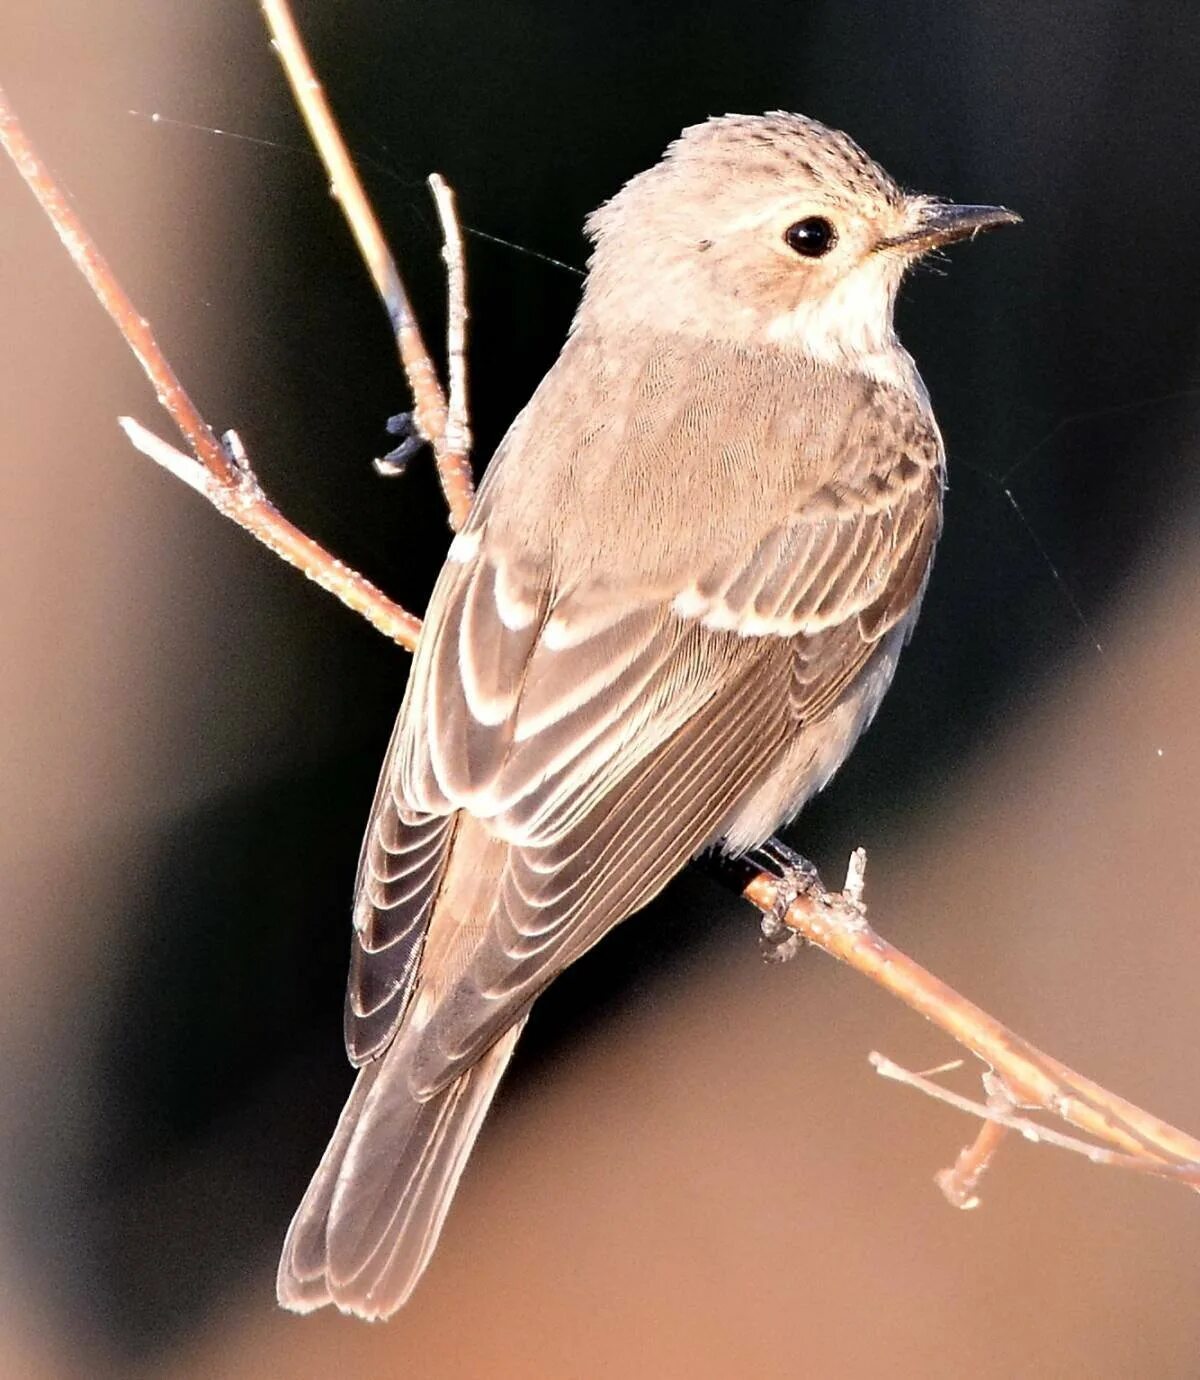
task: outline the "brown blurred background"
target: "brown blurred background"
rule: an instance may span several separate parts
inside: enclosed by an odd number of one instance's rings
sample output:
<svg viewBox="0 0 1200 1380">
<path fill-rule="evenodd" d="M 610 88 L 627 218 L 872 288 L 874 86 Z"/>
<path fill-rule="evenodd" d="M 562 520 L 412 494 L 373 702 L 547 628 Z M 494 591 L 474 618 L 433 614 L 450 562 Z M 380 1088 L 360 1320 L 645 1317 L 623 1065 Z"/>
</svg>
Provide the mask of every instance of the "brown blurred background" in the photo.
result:
<svg viewBox="0 0 1200 1380">
<path fill-rule="evenodd" d="M 930 1182 L 974 1128 L 866 1068 L 872 1047 L 919 1068 L 954 1056 L 949 1043 L 862 981 L 812 952 L 783 970 L 758 963 L 753 914 L 690 874 L 559 983 L 540 1005 L 421 1292 L 389 1326 L 278 1314 L 271 1279 L 282 1232 L 350 1084 L 338 1036 L 349 892 L 361 829 L 407 660 L 126 447 L 113 419 L 126 411 L 163 430 L 148 390 L 14 175 L 0 166 L 0 609 L 0 772 L 8 805 L 0 841 L 0 1376 L 391 1377 L 1195 1376 L 1200 1373 L 1200 1205 L 1183 1189 L 1099 1170 L 1047 1148 L 1007 1147 L 974 1214 L 949 1211 Z M 797 108 L 847 128 L 908 185 L 1023 211 L 1024 229 L 956 252 L 948 277 L 921 273 L 905 294 L 900 325 L 930 384 L 952 455 L 949 525 L 921 627 L 877 726 L 791 837 L 834 877 L 855 842 L 870 848 L 869 897 L 880 929 L 1060 1058 L 1198 1132 L 1197 732 L 1197 342 L 1200 17 L 1189 4 L 773 3 L 736 7 L 681 0 L 651 7 L 359 1 L 297 10 L 433 336 L 441 319 L 437 240 L 420 179 L 435 166 L 452 177 L 470 226 L 580 265 L 582 216 L 687 123 L 725 109 Z M 367 465 L 403 396 L 384 322 L 325 190 L 250 1 L 51 0 L 0 10 L 0 78 L 213 423 L 238 427 L 283 510 L 414 608 L 422 606 L 446 540 L 427 466 L 387 485 Z M 575 276 L 476 236 L 470 243 L 479 454 L 486 455 L 557 350 L 579 287 Z"/>
</svg>

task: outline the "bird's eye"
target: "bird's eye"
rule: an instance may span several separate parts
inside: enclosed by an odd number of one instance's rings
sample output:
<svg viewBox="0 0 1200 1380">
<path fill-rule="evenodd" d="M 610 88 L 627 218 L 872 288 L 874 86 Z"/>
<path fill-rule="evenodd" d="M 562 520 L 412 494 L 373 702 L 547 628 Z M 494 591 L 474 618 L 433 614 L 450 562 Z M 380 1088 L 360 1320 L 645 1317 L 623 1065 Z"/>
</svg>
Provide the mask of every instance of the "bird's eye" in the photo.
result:
<svg viewBox="0 0 1200 1380">
<path fill-rule="evenodd" d="M 833 248 L 837 240 L 837 232 L 830 221 L 821 216 L 811 216 L 793 224 L 785 231 L 784 239 L 791 249 L 804 257 L 817 258 L 824 256 Z"/>
</svg>

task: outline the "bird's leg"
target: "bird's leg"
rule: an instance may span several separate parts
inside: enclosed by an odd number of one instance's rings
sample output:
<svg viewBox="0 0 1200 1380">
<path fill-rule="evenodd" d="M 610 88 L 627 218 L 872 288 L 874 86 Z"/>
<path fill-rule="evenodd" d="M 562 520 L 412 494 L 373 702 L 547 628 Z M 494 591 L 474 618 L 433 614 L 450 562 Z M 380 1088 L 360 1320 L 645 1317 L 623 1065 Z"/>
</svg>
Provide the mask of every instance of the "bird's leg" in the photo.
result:
<svg viewBox="0 0 1200 1380">
<path fill-rule="evenodd" d="M 762 870 L 777 878 L 776 898 L 770 910 L 764 913 L 761 922 L 761 947 L 764 960 L 770 962 L 785 962 L 795 957 L 805 943 L 803 937 L 784 924 L 784 918 L 792 905 L 800 896 L 814 892 L 823 895 L 824 889 L 815 865 L 776 837 L 772 836 L 745 856 Z"/>
<path fill-rule="evenodd" d="M 389 477 L 397 476 L 403 473 L 408 463 L 425 444 L 425 440 L 418 430 L 413 412 L 402 412 L 387 419 L 386 428 L 389 434 L 402 438 L 394 448 L 382 457 L 373 462 L 377 473 Z"/>
<path fill-rule="evenodd" d="M 776 880 L 776 899 L 770 910 L 763 914 L 761 925 L 763 958 L 769 962 L 786 962 L 796 955 L 806 941 L 784 923 L 784 917 L 791 906 L 800 896 L 814 892 L 824 897 L 825 891 L 815 865 L 773 835 L 763 843 L 736 857 L 731 857 L 714 848 L 704 855 L 705 868 L 723 883 L 740 892 L 758 874 L 766 872 Z"/>
</svg>

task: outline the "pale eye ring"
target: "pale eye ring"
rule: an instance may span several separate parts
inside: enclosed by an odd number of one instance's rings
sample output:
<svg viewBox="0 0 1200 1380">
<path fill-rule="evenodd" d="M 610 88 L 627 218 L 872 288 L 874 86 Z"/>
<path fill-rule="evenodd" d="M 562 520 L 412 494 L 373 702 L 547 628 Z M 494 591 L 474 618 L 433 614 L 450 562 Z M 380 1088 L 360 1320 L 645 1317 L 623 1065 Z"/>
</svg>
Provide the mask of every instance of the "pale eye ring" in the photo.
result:
<svg viewBox="0 0 1200 1380">
<path fill-rule="evenodd" d="M 793 251 L 806 258 L 818 258 L 830 253 L 837 241 L 837 232 L 833 224 L 823 216 L 810 216 L 789 226 L 784 234 L 785 241 Z"/>
</svg>

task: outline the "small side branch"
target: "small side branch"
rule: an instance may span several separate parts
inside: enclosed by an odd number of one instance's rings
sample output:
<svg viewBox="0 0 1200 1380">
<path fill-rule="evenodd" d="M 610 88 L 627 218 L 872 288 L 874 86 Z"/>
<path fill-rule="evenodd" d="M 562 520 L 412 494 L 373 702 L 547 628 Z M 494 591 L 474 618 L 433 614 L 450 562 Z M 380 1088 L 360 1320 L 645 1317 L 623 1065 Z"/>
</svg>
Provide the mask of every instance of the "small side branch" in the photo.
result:
<svg viewBox="0 0 1200 1380">
<path fill-rule="evenodd" d="M 235 469 L 232 483 L 217 479 L 191 457 L 173 447 L 129 416 L 117 420 L 133 446 L 209 500 L 221 512 L 310 579 L 368 621 L 385 636 L 410 651 L 415 650 L 422 622 L 388 597 L 362 575 L 343 564 L 283 516 L 266 498 L 235 431 L 225 433 L 226 454 Z"/>
<path fill-rule="evenodd" d="M 470 510 L 473 493 L 465 404 L 465 275 L 462 268 L 463 251 L 452 200 L 434 190 L 446 240 L 445 255 L 451 278 L 450 350 L 452 406 L 456 400 L 462 405 L 458 418 L 448 416 L 448 404 L 395 261 L 387 245 L 305 49 L 286 0 L 261 0 L 261 9 L 294 97 L 330 180 L 331 193 L 339 203 L 392 324 L 399 354 L 414 400 L 413 419 L 420 435 L 432 446 L 453 529 L 458 530 Z M 454 368 L 459 370 L 456 390 Z"/>
<path fill-rule="evenodd" d="M 868 1060 L 881 1077 L 907 1085 L 946 1105 L 983 1120 L 984 1124 L 975 1140 L 961 1152 L 953 1168 L 940 1171 L 934 1178 L 953 1206 L 970 1209 L 978 1205 L 974 1190 L 1002 1141 L 1013 1131 L 1032 1144 L 1044 1143 L 1080 1155 L 1092 1163 L 1170 1179 L 1200 1189 L 1200 1160 L 1173 1160 L 1169 1164 L 1147 1153 L 1127 1154 L 1064 1133 L 1016 1113 L 1007 1097 L 991 1095 L 984 1104 L 962 1096 L 933 1081 L 929 1076 L 909 1071 L 878 1052 L 872 1052 Z"/>
<path fill-rule="evenodd" d="M 985 1120 L 974 1140 L 959 1153 L 953 1166 L 939 1171 L 933 1179 L 951 1206 L 964 1210 L 971 1210 L 979 1205 L 978 1188 L 995 1155 L 1012 1128 L 996 1120 Z"/>
<path fill-rule="evenodd" d="M 443 256 L 447 277 L 447 357 L 448 403 L 443 450 L 438 454 L 437 461 L 453 526 L 457 530 L 462 526 L 471 508 L 474 490 L 470 458 L 472 440 L 469 422 L 466 351 L 467 308 L 464 245 L 453 191 L 441 175 L 436 173 L 429 178 L 443 233 Z"/>
<path fill-rule="evenodd" d="M 864 849 L 852 853 L 844 893 L 831 894 L 815 889 L 798 897 L 782 917 L 782 923 L 867 977 L 931 1021 L 979 1058 L 993 1073 L 1010 1106 L 1041 1111 L 1066 1122 L 1109 1146 L 1088 1146 L 1088 1158 L 1199 1184 L 1200 1141 L 1095 1083 L 1044 1052 L 969 1001 L 882 938 L 868 923 L 863 903 Z M 927 1092 L 936 1087 L 939 1099 L 1017 1130 L 1027 1139 L 1046 1139 L 1062 1145 L 1062 1135 L 1015 1116 L 998 1105 L 982 1107 L 913 1074 L 902 1080 Z M 750 881 L 741 893 L 767 915 L 775 912 L 778 883 L 764 872 Z M 996 1147 L 991 1140 L 975 1152 L 981 1161 L 989 1159 Z M 896 1066 L 887 1063 L 887 1076 L 897 1078 Z"/>
</svg>

